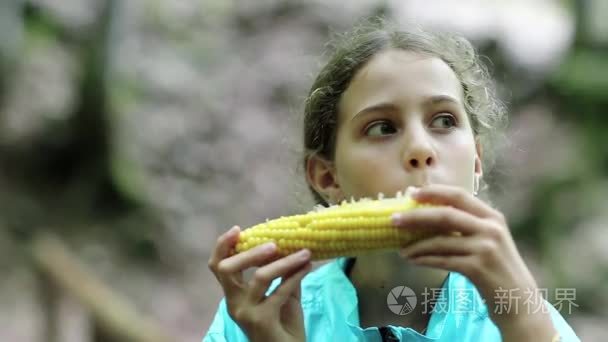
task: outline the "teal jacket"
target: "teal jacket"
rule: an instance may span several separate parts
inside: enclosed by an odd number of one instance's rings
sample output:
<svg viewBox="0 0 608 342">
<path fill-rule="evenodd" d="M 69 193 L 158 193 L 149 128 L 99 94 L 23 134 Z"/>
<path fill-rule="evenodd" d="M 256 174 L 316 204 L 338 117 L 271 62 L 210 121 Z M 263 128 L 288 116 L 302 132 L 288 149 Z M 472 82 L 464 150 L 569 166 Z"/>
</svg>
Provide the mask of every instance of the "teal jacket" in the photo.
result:
<svg viewBox="0 0 608 342">
<path fill-rule="evenodd" d="M 307 341 L 383 341 L 378 327 L 360 328 L 359 321 L 356 290 L 344 272 L 347 258 L 337 258 L 307 275 L 302 282 L 301 302 L 303 310 Z M 487 308 L 475 287 L 464 275 L 451 271 L 442 287 L 445 296 L 436 302 L 424 335 L 410 328 L 389 325 L 390 332 L 401 341 L 501 341 L 500 332 L 489 316 Z M 221 299 L 219 308 L 203 342 L 229 341 L 233 342 L 248 341 L 247 337 L 228 314 L 225 299 Z M 580 340 L 558 311 L 551 304 L 546 303 L 554 323 L 561 335 L 561 341 L 567 342 Z M 270 287 L 269 293 L 281 282 L 277 278 Z M 446 304 L 440 309 L 440 303 Z M 467 294 L 463 296 L 456 293 Z"/>
</svg>

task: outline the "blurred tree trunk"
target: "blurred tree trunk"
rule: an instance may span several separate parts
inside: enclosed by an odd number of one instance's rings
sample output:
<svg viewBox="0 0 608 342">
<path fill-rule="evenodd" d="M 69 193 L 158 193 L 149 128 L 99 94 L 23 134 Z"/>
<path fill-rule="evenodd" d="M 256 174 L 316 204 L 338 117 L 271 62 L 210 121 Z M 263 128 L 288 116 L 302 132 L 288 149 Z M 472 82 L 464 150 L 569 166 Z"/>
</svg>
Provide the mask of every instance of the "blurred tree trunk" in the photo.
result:
<svg viewBox="0 0 608 342">
<path fill-rule="evenodd" d="M 46 234 L 36 237 L 30 247 L 32 259 L 35 267 L 40 273 L 40 287 L 45 309 L 47 314 L 46 331 L 51 340 L 57 336 L 57 319 L 56 319 L 58 291 L 64 291 L 75 297 L 92 315 L 94 320 L 92 333 L 94 342 L 106 341 L 167 342 L 171 340 L 166 333 L 161 330 L 153 320 L 138 312 L 130 303 L 95 276 L 93 271 L 80 261 L 57 236 Z"/>
<path fill-rule="evenodd" d="M 122 189 L 113 172 L 112 157 L 112 111 L 108 88 L 109 58 L 112 31 L 119 2 L 115 0 L 106 0 L 89 37 L 78 32 L 71 33 L 32 2 L 10 2 L 13 12 L 5 11 L 7 3 L 0 4 L 0 24 L 6 13 L 14 13 L 27 25 L 44 27 L 43 32 L 51 42 L 60 41 L 80 56 L 81 75 L 74 105 L 66 119 L 59 124 L 51 121 L 37 135 L 10 145 L 0 145 L 0 184 L 7 183 L 0 195 L 0 203 L 3 207 L 2 221 L 11 233 L 11 237 L 31 256 L 39 285 L 38 292 L 45 319 L 43 336 L 51 342 L 59 339 L 58 301 L 63 293 L 73 296 L 91 313 L 94 320 L 92 338 L 96 341 L 137 341 L 146 342 L 170 340 L 153 320 L 137 313 L 128 299 L 122 298 L 107 286 L 62 243 L 62 238 L 76 233 L 82 236 L 101 229 L 116 237 L 121 249 L 129 254 L 133 251 L 139 252 L 145 261 L 158 262 L 155 246 L 148 239 L 150 230 L 161 226 L 157 218 L 143 206 L 141 201 Z M 0 38 L 0 81 L 5 81 L 11 60 L 4 59 L 2 42 Z M 0 84 L 0 106 L 2 97 L 6 84 Z M 33 52 L 19 51 L 20 55 Z"/>
<path fill-rule="evenodd" d="M 59 329 L 58 308 L 59 290 L 50 277 L 45 273 L 41 271 L 36 271 L 37 276 L 38 292 L 44 319 L 44 326 L 42 332 L 42 334 L 47 342 L 59 342 Z"/>
</svg>

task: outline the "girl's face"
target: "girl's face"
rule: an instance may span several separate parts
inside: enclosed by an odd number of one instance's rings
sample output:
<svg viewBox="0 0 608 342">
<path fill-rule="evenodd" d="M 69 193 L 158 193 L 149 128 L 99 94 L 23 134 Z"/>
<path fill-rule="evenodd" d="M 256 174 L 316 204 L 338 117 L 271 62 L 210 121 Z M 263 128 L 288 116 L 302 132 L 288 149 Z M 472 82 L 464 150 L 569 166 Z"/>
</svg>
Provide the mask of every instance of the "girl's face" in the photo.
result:
<svg viewBox="0 0 608 342">
<path fill-rule="evenodd" d="M 392 49 L 377 54 L 357 73 L 340 99 L 335 158 L 334 163 L 314 162 L 309 169 L 309 180 L 332 202 L 336 203 L 346 198 L 375 197 L 380 192 L 393 197 L 397 191 L 403 191 L 409 186 L 422 186 L 435 183 L 458 186 L 473 192 L 474 173 L 481 175 L 480 147 L 475 141 L 470 123 L 463 104 L 463 90 L 457 77 L 448 65 L 440 59 L 398 49 Z"/>
</svg>

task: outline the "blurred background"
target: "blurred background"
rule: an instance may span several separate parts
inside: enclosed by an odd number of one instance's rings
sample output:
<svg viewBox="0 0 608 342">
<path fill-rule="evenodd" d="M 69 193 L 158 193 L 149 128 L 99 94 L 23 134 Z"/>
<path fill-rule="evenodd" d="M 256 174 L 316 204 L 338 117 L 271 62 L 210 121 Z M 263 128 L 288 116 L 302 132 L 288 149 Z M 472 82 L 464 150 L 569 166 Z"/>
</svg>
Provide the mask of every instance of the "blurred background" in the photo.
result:
<svg viewBox="0 0 608 342">
<path fill-rule="evenodd" d="M 345 31 L 363 17 L 382 15 L 401 24 L 411 19 L 430 28 L 458 32 L 471 39 L 488 62 L 510 111 L 509 144 L 500 149 L 494 170 L 486 174 L 493 203 L 505 213 L 523 255 L 553 304 L 556 288 L 576 288 L 570 315 L 566 306 L 560 311 L 584 341 L 599 341 L 605 338 L 608 315 L 608 228 L 608 119 L 608 20 L 608 0 L 456 1 L 422 0 L 303 1 L 155 0 L 2 0 L 0 10 L 0 341 L 199 341 L 208 328 L 223 292 L 206 265 L 216 238 L 235 223 L 245 227 L 265 219 L 309 210 L 313 204 L 300 167 L 302 105 L 313 78 L 327 56 L 322 53 L 330 33 Z"/>
</svg>

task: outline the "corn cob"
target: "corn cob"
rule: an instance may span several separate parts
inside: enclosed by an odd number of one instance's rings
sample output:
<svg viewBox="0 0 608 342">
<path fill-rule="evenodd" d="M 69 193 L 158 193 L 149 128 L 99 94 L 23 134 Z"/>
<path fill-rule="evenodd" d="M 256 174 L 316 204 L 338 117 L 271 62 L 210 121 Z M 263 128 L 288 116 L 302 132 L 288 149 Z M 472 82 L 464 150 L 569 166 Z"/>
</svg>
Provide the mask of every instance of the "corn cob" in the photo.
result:
<svg viewBox="0 0 608 342">
<path fill-rule="evenodd" d="M 319 260 L 333 258 L 339 256 L 355 256 L 374 251 L 396 249 L 434 234 L 428 231 L 415 231 L 397 228 L 392 225 L 391 218 L 393 213 L 406 211 L 429 204 L 419 204 L 410 197 L 399 192 L 395 198 L 383 198 L 381 193 L 376 200 L 365 198 L 352 202 L 343 201 L 338 205 L 327 207 L 319 207 L 303 215 L 284 216 L 279 218 L 255 225 L 241 232 L 235 248 L 236 254 L 268 242 L 274 242 L 277 246 L 277 255 L 284 256 L 293 253 L 301 249 L 306 248 L 312 252 L 312 260 Z"/>
</svg>

